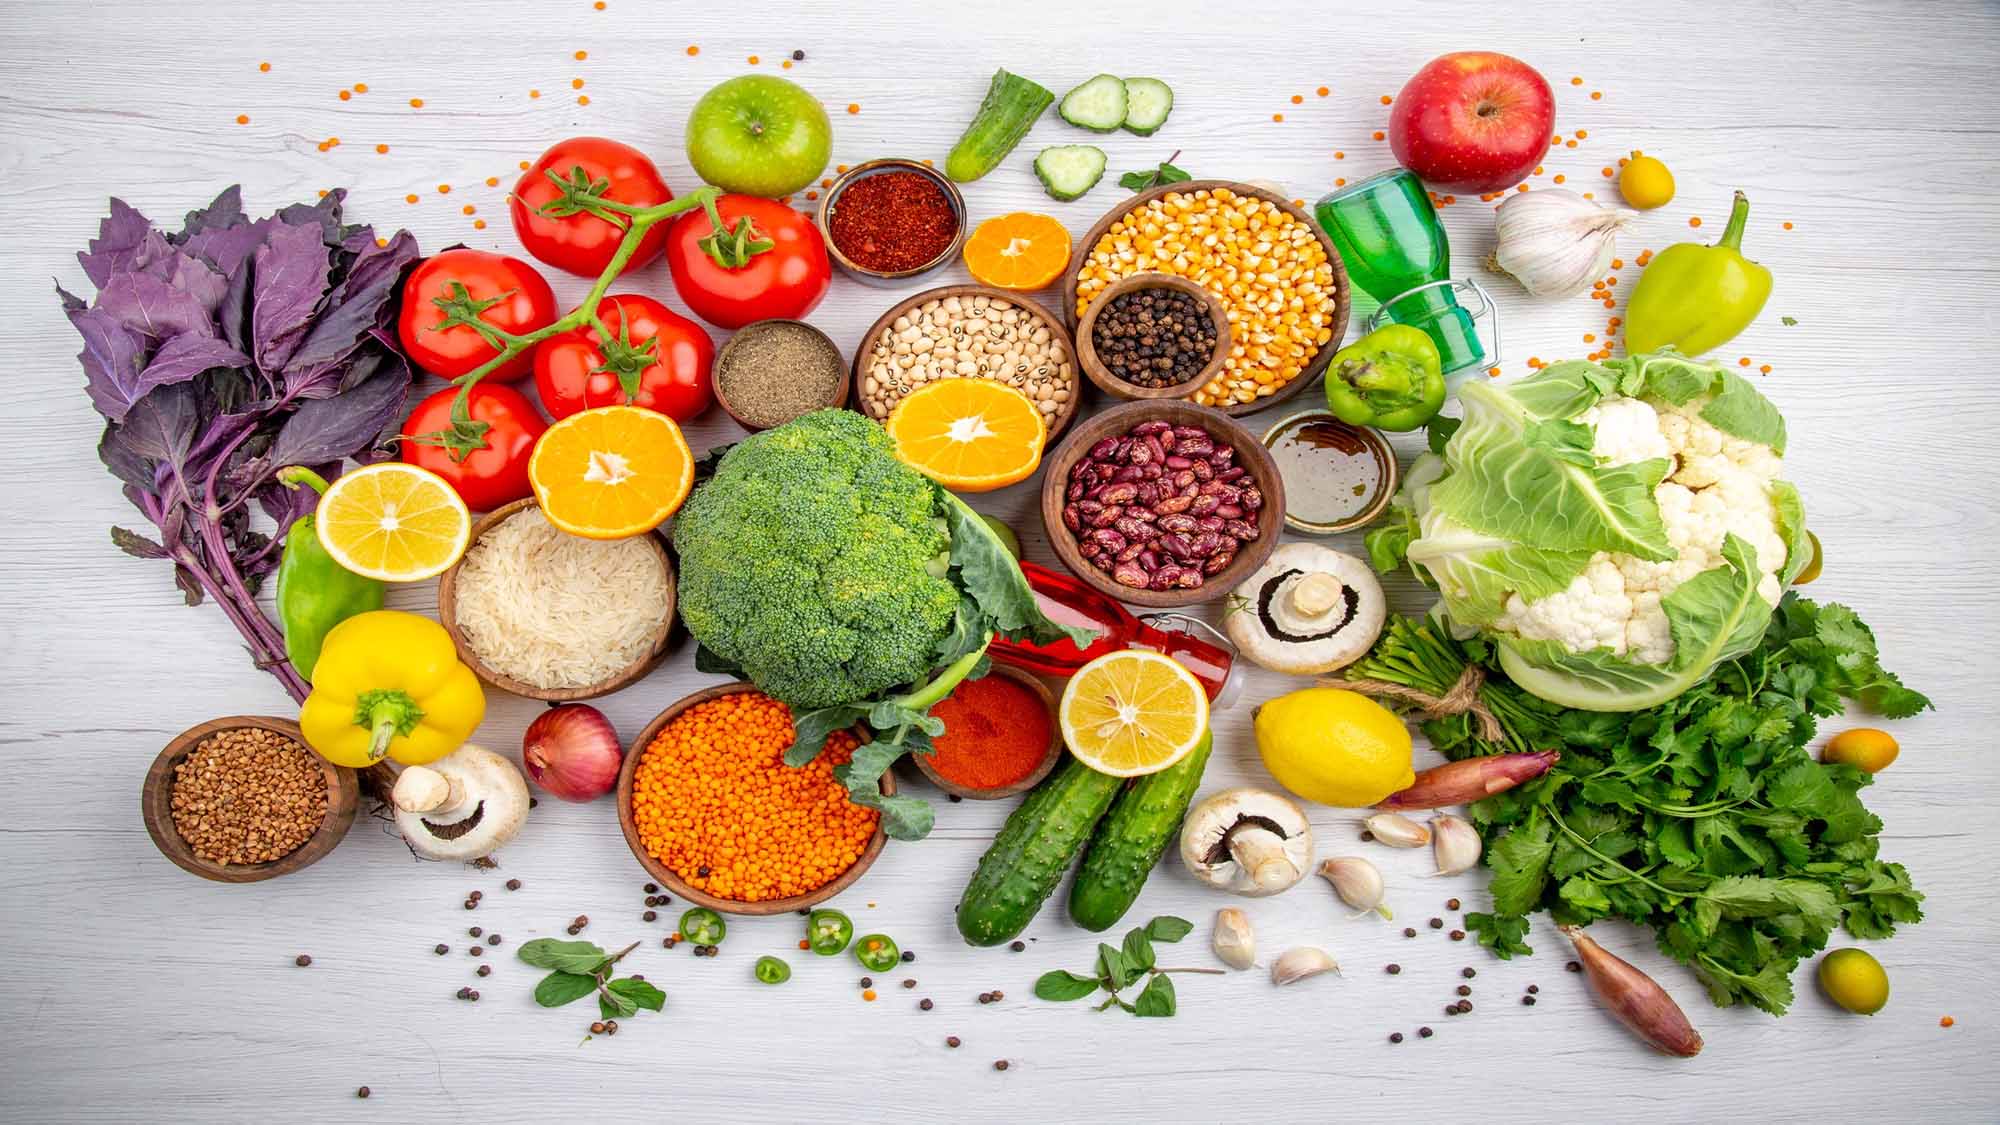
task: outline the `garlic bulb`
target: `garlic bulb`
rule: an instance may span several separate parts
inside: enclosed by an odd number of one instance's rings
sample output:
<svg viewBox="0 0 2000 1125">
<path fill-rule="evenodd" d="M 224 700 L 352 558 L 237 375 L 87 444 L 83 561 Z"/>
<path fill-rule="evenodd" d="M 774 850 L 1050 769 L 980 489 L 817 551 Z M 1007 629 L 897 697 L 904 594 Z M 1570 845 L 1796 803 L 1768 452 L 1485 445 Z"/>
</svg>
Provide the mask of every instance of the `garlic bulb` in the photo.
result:
<svg viewBox="0 0 2000 1125">
<path fill-rule="evenodd" d="M 1580 294 L 1605 275 L 1615 252 L 1615 235 L 1635 217 L 1633 212 L 1605 207 L 1564 189 L 1548 188 L 1510 195 L 1495 213 L 1497 244 L 1487 264 L 1496 270 L 1511 275 L 1531 294 L 1544 297 L 1560 297 Z"/>
</svg>

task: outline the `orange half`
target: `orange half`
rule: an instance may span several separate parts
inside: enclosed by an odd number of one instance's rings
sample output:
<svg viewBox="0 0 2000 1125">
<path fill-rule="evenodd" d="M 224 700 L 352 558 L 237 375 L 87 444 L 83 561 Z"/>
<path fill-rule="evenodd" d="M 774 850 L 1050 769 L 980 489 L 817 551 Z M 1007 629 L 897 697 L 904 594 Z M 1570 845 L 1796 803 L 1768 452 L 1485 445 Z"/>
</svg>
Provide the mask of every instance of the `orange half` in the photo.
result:
<svg viewBox="0 0 2000 1125">
<path fill-rule="evenodd" d="M 951 378 L 924 385 L 901 400 L 884 424 L 900 460 L 956 492 L 987 492 L 1025 479 L 1038 468 L 1046 438 L 1040 412 L 1032 400 L 1009 386 L 977 378 Z"/>
<path fill-rule="evenodd" d="M 549 523 L 570 534 L 595 539 L 620 539 L 648 532 L 674 514 L 689 495 L 693 478 L 693 458 L 678 425 L 666 415 L 642 407 L 620 405 L 584 410 L 554 423 L 536 444 L 529 462 L 529 477 L 537 499 Z"/>
<path fill-rule="evenodd" d="M 1039 290 L 1053 282 L 1066 268 L 1072 251 L 1068 230 L 1052 216 L 1029 212 L 1016 212 L 989 218 L 978 225 L 963 245 L 963 257 L 973 278 L 990 286 L 1019 291 Z"/>
</svg>

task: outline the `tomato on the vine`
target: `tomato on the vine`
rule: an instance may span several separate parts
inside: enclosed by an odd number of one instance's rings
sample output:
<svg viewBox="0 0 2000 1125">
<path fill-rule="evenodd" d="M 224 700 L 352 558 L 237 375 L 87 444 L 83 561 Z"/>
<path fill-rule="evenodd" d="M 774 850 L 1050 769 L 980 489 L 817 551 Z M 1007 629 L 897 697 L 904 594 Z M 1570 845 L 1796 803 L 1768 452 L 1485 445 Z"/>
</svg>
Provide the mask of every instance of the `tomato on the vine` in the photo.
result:
<svg viewBox="0 0 2000 1125">
<path fill-rule="evenodd" d="M 448 379 L 468 373 L 499 355 L 504 342 L 497 333 L 521 335 L 546 327 L 557 319 L 556 300 L 548 282 L 528 263 L 518 258 L 467 248 L 453 248 L 422 260 L 405 280 L 397 329 L 403 352 L 419 368 Z M 525 351 L 488 375 L 489 379 L 514 380 L 530 371 L 532 359 Z"/>
<path fill-rule="evenodd" d="M 400 442 L 400 460 L 442 475 L 473 511 L 490 511 L 533 494 L 527 469 L 532 448 L 549 426 L 529 399 L 515 388 L 482 380 L 470 390 L 467 409 L 476 428 L 482 424 L 485 446 L 461 455 L 451 444 L 453 402 L 460 390 L 454 386 L 445 387 L 420 402 L 404 424 L 404 436 Z"/>
<path fill-rule="evenodd" d="M 607 337 L 591 324 L 546 339 L 534 351 L 534 376 L 541 403 L 552 417 L 559 420 L 589 408 L 628 404 L 650 408 L 683 423 L 706 411 L 713 401 L 711 373 L 716 350 L 704 328 L 647 296 L 628 294 L 607 296 L 597 308 L 597 318 L 610 333 Z"/>
<path fill-rule="evenodd" d="M 649 208 L 670 201 L 674 196 L 654 163 L 635 147 L 601 137 L 577 137 L 558 142 L 523 172 L 510 199 L 510 212 L 517 236 L 534 258 L 570 273 L 596 278 L 608 267 L 630 224 L 617 208 L 604 206 L 604 202 L 636 208 Z M 665 240 L 664 222 L 647 232 L 624 268 L 636 270 L 657 256 Z"/>
<path fill-rule="evenodd" d="M 810 218 L 775 200 L 727 193 L 702 210 L 690 211 L 673 221 L 668 237 L 667 257 L 678 294 L 693 312 L 712 324 L 732 329 L 766 318 L 802 318 L 819 304 L 830 286 L 831 264 L 822 234 Z"/>
</svg>

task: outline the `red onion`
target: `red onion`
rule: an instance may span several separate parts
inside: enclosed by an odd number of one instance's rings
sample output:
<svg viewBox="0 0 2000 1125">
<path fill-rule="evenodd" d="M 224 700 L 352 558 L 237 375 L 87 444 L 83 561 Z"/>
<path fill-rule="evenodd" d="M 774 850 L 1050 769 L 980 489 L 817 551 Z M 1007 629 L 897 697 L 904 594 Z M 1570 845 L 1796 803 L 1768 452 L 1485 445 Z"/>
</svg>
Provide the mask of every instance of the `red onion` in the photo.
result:
<svg viewBox="0 0 2000 1125">
<path fill-rule="evenodd" d="M 1417 774 L 1412 785 L 1379 802 L 1375 807 L 1384 810 L 1417 810 L 1437 808 L 1473 802 L 1509 789 L 1546 773 L 1559 759 L 1559 752 L 1551 750 L 1508 754 L 1465 759 L 1429 769 Z"/>
<path fill-rule="evenodd" d="M 531 723 L 523 737 L 523 758 L 526 775 L 540 788 L 558 799 L 587 803 L 615 789 L 623 760 L 623 749 L 615 728 L 602 712 L 585 704 L 564 704 L 546 710 Z"/>
</svg>

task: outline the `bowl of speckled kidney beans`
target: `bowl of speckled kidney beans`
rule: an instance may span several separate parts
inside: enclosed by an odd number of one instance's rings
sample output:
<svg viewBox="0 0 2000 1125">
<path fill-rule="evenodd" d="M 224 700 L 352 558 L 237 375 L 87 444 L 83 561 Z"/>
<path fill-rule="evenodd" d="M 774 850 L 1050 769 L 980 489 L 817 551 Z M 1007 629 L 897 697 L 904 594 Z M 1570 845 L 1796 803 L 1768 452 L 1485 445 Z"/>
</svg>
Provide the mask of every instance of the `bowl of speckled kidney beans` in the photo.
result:
<svg viewBox="0 0 2000 1125">
<path fill-rule="evenodd" d="M 1180 400 L 1158 399 L 1123 403 L 1079 423 L 1069 438 L 1045 461 L 1041 508 L 1047 533 L 1058 557 L 1088 585 L 1121 601 L 1152 608 L 1171 608 L 1219 600 L 1259 568 L 1278 544 L 1285 512 L 1284 485 L 1276 463 L 1262 443 L 1222 412 Z"/>
</svg>

